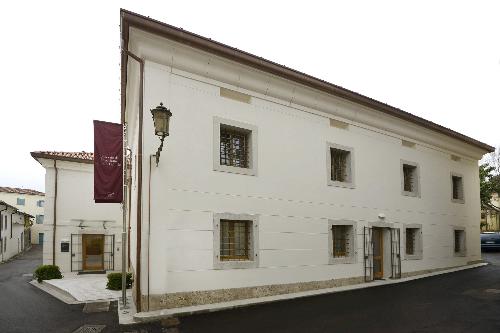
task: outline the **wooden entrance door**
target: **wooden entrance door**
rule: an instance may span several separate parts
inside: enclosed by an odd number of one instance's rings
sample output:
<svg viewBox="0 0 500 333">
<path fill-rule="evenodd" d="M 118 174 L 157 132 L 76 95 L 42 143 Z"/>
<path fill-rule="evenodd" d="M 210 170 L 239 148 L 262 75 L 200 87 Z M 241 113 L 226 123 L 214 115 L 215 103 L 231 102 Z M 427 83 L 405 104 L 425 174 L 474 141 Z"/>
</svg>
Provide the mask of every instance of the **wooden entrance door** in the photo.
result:
<svg viewBox="0 0 500 333">
<path fill-rule="evenodd" d="M 82 252 L 83 260 L 82 267 L 84 271 L 103 270 L 104 268 L 104 235 L 94 234 L 83 234 L 82 237 Z"/>
<path fill-rule="evenodd" d="M 373 228 L 372 234 L 373 244 L 373 277 L 376 279 L 380 279 L 384 277 L 383 266 L 384 259 L 383 256 L 383 228 Z"/>
</svg>

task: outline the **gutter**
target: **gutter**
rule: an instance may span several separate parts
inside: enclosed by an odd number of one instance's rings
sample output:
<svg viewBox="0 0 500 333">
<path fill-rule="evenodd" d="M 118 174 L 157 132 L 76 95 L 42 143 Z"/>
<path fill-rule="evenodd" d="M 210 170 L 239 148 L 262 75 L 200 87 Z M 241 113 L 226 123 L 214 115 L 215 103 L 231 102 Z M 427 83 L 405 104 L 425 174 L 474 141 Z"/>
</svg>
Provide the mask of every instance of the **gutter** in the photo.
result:
<svg viewBox="0 0 500 333">
<path fill-rule="evenodd" d="M 54 159 L 55 179 L 54 183 L 55 187 L 54 192 L 54 197 L 53 212 L 54 210 L 53 216 L 54 214 L 53 223 L 53 246 L 52 253 L 53 259 L 51 264 L 56 265 L 56 261 L 55 257 L 56 251 L 56 235 L 57 207 L 57 197 L 58 181 L 58 177 L 57 160 Z"/>
</svg>

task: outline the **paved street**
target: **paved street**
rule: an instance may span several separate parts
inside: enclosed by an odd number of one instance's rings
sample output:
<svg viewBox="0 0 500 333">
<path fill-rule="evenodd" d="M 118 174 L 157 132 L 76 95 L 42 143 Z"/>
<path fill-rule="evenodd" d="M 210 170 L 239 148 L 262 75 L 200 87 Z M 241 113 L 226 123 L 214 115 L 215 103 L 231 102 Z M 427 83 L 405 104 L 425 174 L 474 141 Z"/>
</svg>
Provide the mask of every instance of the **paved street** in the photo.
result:
<svg viewBox="0 0 500 333">
<path fill-rule="evenodd" d="M 484 258 L 493 264 L 485 267 L 404 283 L 262 305 L 234 310 L 224 311 L 181 318 L 178 333 L 201 332 L 239 332 L 399 332 L 500 332 L 500 252 L 484 253 Z M 11 262 L 0 265 L 0 333 L 19 332 L 72 332 L 83 324 L 106 325 L 104 332 L 138 332 L 143 333 L 162 332 L 159 323 L 130 327 L 118 327 L 115 303 L 108 313 L 82 313 L 83 305 L 67 305 L 27 283 L 31 278 L 22 275 L 32 272 L 41 261 L 41 249 L 35 246 L 32 251 Z"/>
</svg>

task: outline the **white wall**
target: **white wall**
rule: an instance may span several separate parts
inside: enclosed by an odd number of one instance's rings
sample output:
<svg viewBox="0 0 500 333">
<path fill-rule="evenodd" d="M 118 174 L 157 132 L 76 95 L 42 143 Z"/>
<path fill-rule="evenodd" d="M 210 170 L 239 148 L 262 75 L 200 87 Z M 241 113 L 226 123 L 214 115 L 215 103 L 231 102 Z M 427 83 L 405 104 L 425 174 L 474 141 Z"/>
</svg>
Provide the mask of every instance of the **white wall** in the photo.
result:
<svg viewBox="0 0 500 333">
<path fill-rule="evenodd" d="M 61 271 L 71 271 L 71 252 L 61 252 L 61 241 L 71 241 L 71 234 L 93 233 L 98 234 L 115 235 L 115 270 L 121 269 L 121 255 L 122 251 L 121 242 L 122 216 L 120 204 L 95 204 L 93 198 L 93 165 L 66 161 L 57 161 L 58 176 L 57 187 L 57 212 L 56 235 L 56 264 L 60 266 Z M 43 260 L 44 264 L 52 264 L 52 251 L 54 211 L 55 177 L 54 160 L 40 159 L 42 165 L 46 168 L 45 185 L 46 191 Z M 104 220 L 106 228 L 102 227 Z M 82 222 L 83 228 L 79 227 Z"/>
<path fill-rule="evenodd" d="M 35 217 L 33 220 L 33 225 L 31 229 L 31 234 L 32 244 L 38 244 L 38 234 L 43 231 L 43 224 L 36 224 L 36 215 L 44 215 L 44 207 L 38 207 L 36 203 L 40 200 L 45 200 L 45 196 L 41 195 L 28 195 L 13 193 L 0 192 L 0 200 L 1 200 L 15 207 L 21 211 L 29 214 Z M 17 205 L 17 198 L 25 198 L 25 205 Z"/>
<path fill-rule="evenodd" d="M 363 276 L 363 227 L 377 220 L 380 212 L 386 215 L 385 221 L 401 229 L 404 224 L 423 224 L 423 260 L 403 260 L 402 271 L 406 272 L 462 265 L 480 259 L 479 236 L 479 208 L 478 149 L 423 128 L 341 100 L 315 92 L 283 80 L 222 61 L 213 56 L 164 41 L 149 39 L 130 47 L 139 55 L 156 62 L 146 61 L 144 108 L 143 196 L 142 213 L 142 277 L 144 294 L 149 278 L 151 294 L 300 282 Z M 215 270 L 213 266 L 213 213 L 259 214 L 259 267 L 250 269 Z M 258 168 L 256 177 L 213 171 L 213 120 L 215 116 L 252 125 L 258 127 Z M 328 219 L 345 219 L 357 222 L 357 262 L 353 264 L 328 264 Z M 355 189 L 326 186 L 326 142 L 354 148 Z M 172 111 L 170 136 L 166 139 L 159 166 L 153 166 L 149 183 L 149 159 L 159 146 L 149 111 L 161 102 Z M 137 73 L 128 76 L 127 105 L 129 132 L 129 145 L 137 155 Z M 420 167 L 420 198 L 401 195 L 401 159 L 418 163 Z M 453 226 L 465 226 L 467 234 L 467 256 L 458 258 L 453 253 Z M 450 171 L 464 175 L 465 204 L 451 202 Z M 222 97 L 218 93 L 221 86 L 251 95 L 251 102 L 247 104 Z M 350 123 L 348 130 L 330 127 L 330 117 Z M 134 191 L 132 198 L 132 232 L 135 233 L 136 195 Z M 402 146 L 402 138 L 416 143 L 414 149 Z M 251 86 L 268 88 L 264 91 L 244 89 Z M 460 155 L 461 161 L 451 161 L 450 154 Z M 149 257 L 152 264 L 148 275 L 146 263 Z M 147 194 L 151 191 L 150 207 Z M 189 62 L 192 67 L 181 67 Z"/>
<path fill-rule="evenodd" d="M 14 209 L 10 208 L 5 209 L 5 205 L 0 205 L 0 221 L 2 222 L 0 227 L 1 231 L 1 242 L 2 248 L 0 256 L 0 261 L 4 261 L 9 259 L 19 253 L 23 251 L 23 245 L 24 219 L 24 215 L 15 212 Z M 7 221 L 7 224 L 4 222 Z"/>
</svg>

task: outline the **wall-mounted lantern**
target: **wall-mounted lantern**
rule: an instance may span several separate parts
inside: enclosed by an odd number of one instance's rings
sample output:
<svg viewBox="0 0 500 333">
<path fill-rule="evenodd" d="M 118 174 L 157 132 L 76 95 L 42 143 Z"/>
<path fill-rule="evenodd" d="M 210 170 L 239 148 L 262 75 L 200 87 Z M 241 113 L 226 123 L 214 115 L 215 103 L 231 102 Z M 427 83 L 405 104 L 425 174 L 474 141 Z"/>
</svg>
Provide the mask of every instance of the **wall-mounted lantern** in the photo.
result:
<svg viewBox="0 0 500 333">
<path fill-rule="evenodd" d="M 169 136 L 169 124 L 170 118 L 172 114 L 169 109 L 163 106 L 163 103 L 159 103 L 161 104 L 155 108 L 150 110 L 153 118 L 155 130 L 155 135 L 160 136 L 161 143 L 156 153 L 156 165 L 158 166 L 161 151 L 163 147 L 163 143 L 166 136 Z"/>
</svg>

